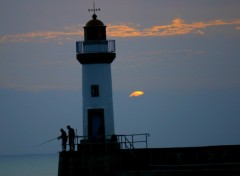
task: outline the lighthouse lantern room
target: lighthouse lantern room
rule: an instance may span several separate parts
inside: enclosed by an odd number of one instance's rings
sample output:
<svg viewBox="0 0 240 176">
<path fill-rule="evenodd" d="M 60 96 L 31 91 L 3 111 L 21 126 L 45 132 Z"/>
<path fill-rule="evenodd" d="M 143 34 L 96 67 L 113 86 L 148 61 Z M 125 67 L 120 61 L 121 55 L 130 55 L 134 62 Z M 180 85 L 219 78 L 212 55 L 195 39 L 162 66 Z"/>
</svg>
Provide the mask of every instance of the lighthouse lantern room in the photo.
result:
<svg viewBox="0 0 240 176">
<path fill-rule="evenodd" d="M 77 59 L 82 65 L 82 83 L 83 117 L 83 132 L 84 140 L 96 141 L 100 141 L 111 138 L 114 133 L 114 117 L 113 108 L 112 89 L 111 68 L 111 64 L 116 57 L 115 48 L 115 40 L 107 40 L 106 31 L 106 27 L 102 21 L 98 20 L 94 9 L 94 13 L 91 20 L 85 25 L 84 30 L 84 41 L 76 41 L 76 47 Z"/>
</svg>

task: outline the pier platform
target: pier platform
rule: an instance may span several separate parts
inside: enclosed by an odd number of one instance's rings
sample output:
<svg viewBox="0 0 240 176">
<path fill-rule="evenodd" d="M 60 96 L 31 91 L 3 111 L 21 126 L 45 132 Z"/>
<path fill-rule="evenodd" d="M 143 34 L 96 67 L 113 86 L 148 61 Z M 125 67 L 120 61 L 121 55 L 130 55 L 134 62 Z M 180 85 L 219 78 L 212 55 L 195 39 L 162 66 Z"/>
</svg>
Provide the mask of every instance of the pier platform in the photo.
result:
<svg viewBox="0 0 240 176">
<path fill-rule="evenodd" d="M 187 147 L 165 148 L 122 148 L 120 142 L 114 142 L 106 141 L 108 142 L 94 143 L 88 143 L 78 144 L 78 151 L 60 152 L 59 155 L 59 163 L 58 176 L 78 176 L 82 175 L 87 176 L 163 176 L 240 176 L 240 145 L 205 146 L 201 147 Z"/>
</svg>

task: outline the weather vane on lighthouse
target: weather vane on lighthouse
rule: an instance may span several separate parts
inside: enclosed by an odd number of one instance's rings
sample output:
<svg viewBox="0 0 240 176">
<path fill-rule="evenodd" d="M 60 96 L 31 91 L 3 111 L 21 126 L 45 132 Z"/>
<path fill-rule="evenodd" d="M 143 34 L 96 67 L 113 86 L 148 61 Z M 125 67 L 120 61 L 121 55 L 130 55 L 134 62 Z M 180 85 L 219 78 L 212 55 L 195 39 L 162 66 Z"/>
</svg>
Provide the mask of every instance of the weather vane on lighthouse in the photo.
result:
<svg viewBox="0 0 240 176">
<path fill-rule="evenodd" d="M 92 11 L 94 12 L 94 16 L 96 11 L 100 11 L 100 8 L 95 8 L 95 1 L 93 1 L 93 8 L 92 9 L 88 9 L 89 12 Z"/>
</svg>

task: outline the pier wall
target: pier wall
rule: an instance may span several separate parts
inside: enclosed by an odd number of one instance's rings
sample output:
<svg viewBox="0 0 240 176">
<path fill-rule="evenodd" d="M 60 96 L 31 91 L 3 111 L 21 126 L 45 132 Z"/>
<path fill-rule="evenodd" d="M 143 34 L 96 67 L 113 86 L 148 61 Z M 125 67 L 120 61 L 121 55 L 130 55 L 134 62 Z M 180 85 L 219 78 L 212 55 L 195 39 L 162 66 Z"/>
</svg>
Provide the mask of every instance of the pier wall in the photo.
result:
<svg viewBox="0 0 240 176">
<path fill-rule="evenodd" d="M 129 150 L 125 149 L 124 150 L 117 147 L 103 147 L 89 146 L 85 146 L 79 147 L 79 151 L 69 152 L 59 152 L 59 165 L 58 176 L 78 176 L 82 175 L 87 176 L 163 176 L 214 176 L 240 176 L 240 145 L 197 147 L 169 148 L 149 148 Z"/>
</svg>

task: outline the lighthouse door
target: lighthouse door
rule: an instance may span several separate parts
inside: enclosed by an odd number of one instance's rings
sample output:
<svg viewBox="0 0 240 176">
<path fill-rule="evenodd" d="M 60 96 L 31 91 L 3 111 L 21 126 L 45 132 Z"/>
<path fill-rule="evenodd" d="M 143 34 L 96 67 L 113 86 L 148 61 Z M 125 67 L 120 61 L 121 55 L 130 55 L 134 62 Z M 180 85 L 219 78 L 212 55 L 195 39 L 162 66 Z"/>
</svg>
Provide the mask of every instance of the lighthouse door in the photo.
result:
<svg viewBox="0 0 240 176">
<path fill-rule="evenodd" d="M 104 109 L 89 109 L 88 112 L 88 133 L 89 139 L 96 142 L 96 141 L 100 141 L 105 139 L 105 134 L 104 117 Z"/>
</svg>

